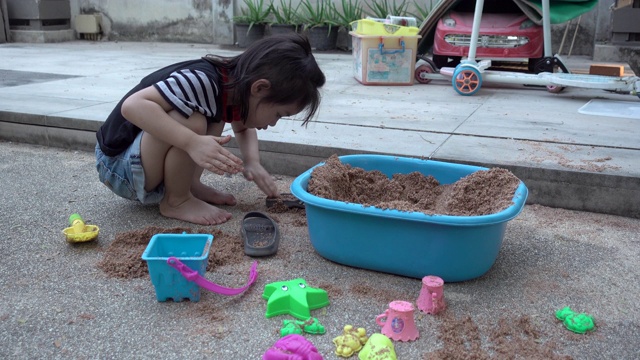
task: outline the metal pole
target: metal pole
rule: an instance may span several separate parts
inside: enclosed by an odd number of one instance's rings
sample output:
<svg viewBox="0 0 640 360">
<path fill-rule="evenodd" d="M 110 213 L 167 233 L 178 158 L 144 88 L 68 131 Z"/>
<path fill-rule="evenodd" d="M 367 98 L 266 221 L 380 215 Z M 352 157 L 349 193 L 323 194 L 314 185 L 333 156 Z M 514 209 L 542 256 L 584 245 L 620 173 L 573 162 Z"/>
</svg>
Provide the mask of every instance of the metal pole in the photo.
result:
<svg viewBox="0 0 640 360">
<path fill-rule="evenodd" d="M 469 49 L 468 60 L 475 62 L 476 52 L 477 45 L 479 37 L 480 26 L 483 9 L 484 4 L 484 0 L 477 0 L 475 9 L 474 13 L 474 17 L 471 37 Z"/>
<path fill-rule="evenodd" d="M 544 57 L 552 57 L 553 55 L 552 51 L 551 36 L 551 31 L 550 8 L 550 0 L 542 0 L 543 26 L 544 50 Z"/>
</svg>

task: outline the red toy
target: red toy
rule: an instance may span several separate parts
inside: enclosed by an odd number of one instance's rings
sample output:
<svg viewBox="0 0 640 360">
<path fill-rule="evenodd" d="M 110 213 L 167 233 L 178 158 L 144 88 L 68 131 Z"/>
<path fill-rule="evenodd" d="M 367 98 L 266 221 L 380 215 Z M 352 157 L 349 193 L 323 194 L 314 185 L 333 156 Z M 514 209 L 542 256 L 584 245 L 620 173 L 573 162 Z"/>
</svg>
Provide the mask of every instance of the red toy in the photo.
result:
<svg viewBox="0 0 640 360">
<path fill-rule="evenodd" d="M 522 13 L 484 13 L 481 20 L 476 55 L 478 59 L 512 59 L 516 60 L 529 59 L 529 67 L 531 71 L 534 65 L 543 55 L 544 40 L 542 27 L 537 25 Z M 433 47 L 433 61 L 438 68 L 447 67 L 454 67 L 459 63 L 461 58 L 468 55 L 472 32 L 474 16 L 474 12 L 465 12 L 451 11 L 437 22 Z"/>
</svg>

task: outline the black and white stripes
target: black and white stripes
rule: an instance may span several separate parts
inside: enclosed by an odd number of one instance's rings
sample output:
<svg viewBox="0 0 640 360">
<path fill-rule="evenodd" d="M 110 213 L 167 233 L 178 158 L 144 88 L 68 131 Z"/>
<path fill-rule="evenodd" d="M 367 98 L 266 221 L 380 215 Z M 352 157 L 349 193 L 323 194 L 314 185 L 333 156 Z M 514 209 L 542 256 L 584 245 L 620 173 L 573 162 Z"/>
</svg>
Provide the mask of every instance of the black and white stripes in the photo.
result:
<svg viewBox="0 0 640 360">
<path fill-rule="evenodd" d="M 172 72 L 168 78 L 155 84 L 155 86 L 173 106 L 180 113 L 187 118 L 193 114 L 193 111 L 197 111 L 207 117 L 213 117 L 217 111 L 215 98 L 219 94 L 219 90 L 214 81 L 203 72 L 198 70 L 183 69 Z"/>
</svg>

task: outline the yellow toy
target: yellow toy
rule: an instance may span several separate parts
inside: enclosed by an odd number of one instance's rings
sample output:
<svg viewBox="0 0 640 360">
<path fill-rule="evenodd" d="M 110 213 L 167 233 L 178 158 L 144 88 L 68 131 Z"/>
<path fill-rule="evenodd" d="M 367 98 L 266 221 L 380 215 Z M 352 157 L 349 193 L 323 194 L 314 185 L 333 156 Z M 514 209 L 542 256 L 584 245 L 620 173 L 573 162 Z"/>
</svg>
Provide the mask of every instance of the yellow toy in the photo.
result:
<svg viewBox="0 0 640 360">
<path fill-rule="evenodd" d="M 394 346 L 392 342 L 389 338 L 384 335 L 380 333 L 373 333 L 369 338 L 369 339 L 362 349 L 358 355 L 359 360 L 398 360 L 395 352 Z"/>
<path fill-rule="evenodd" d="M 72 243 L 86 242 L 93 240 L 97 238 L 99 232 L 99 228 L 94 225 L 86 225 L 80 215 L 74 212 L 69 218 L 69 223 L 71 226 L 64 229 L 63 232 L 66 238 L 67 242 Z"/>
<path fill-rule="evenodd" d="M 352 356 L 356 352 L 360 350 L 367 341 L 366 330 L 363 328 L 359 328 L 355 329 L 352 325 L 346 325 L 343 330 L 343 334 L 333 339 L 333 341 L 336 346 L 336 350 L 335 354 L 341 357 L 345 357 L 346 358 Z"/>
</svg>

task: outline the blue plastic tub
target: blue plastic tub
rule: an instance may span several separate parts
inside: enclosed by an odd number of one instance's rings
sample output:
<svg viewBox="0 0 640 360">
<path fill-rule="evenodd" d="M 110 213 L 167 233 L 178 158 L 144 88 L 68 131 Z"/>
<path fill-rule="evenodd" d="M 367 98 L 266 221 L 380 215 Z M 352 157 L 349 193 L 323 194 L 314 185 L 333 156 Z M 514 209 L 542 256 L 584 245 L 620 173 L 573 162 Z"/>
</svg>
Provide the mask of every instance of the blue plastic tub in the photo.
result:
<svg viewBox="0 0 640 360">
<path fill-rule="evenodd" d="M 386 210 L 317 197 L 306 191 L 313 167 L 297 177 L 291 185 L 292 194 L 305 203 L 310 240 L 315 249 L 321 256 L 338 263 L 355 267 L 417 278 L 421 278 L 427 275 L 437 275 L 447 282 L 465 281 L 482 276 L 491 268 L 497 258 L 503 239 L 507 222 L 517 216 L 524 206 L 528 193 L 527 187 L 521 182 L 515 193 L 512 206 L 496 214 L 477 216 L 429 215 L 419 212 L 403 212 L 396 210 Z M 441 184 L 450 184 L 474 172 L 488 168 L 427 160 L 379 155 L 350 155 L 340 157 L 341 162 L 370 171 L 378 170 L 390 177 L 397 173 L 410 173 L 415 171 L 435 177 Z"/>
<path fill-rule="evenodd" d="M 199 301 L 201 292 L 198 285 L 184 278 L 180 272 L 167 264 L 168 257 L 175 257 L 191 269 L 197 271 L 199 275 L 204 276 L 206 270 L 209 252 L 214 237 L 209 234 L 157 234 L 152 237 L 142 256 L 147 263 L 151 280 L 155 288 L 157 300 L 163 302 L 172 299 L 179 302 L 185 299 L 195 302 Z"/>
</svg>

